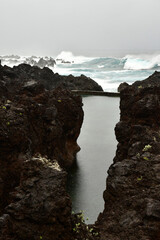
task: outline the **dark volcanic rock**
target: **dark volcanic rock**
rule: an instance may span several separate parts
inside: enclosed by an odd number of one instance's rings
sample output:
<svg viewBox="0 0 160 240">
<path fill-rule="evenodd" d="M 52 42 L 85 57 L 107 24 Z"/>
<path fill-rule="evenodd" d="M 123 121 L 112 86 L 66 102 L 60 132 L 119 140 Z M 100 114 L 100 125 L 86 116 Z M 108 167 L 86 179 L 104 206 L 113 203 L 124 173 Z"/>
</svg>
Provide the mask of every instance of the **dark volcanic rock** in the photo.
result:
<svg viewBox="0 0 160 240">
<path fill-rule="evenodd" d="M 52 58 L 50 58 L 46 60 L 42 58 L 40 58 L 38 62 L 36 62 L 38 63 L 33 65 L 43 68 L 47 66 L 54 67 L 54 66 L 56 63 L 54 59 Z"/>
<path fill-rule="evenodd" d="M 117 139 L 119 142 L 114 162 L 109 169 L 106 189 L 104 193 L 105 207 L 104 212 L 100 214 L 96 225 L 100 228 L 101 240 L 154 240 L 160 240 L 160 154 L 160 72 L 156 72 L 146 80 L 136 82 L 131 86 L 125 87 L 121 92 L 121 99 L 120 103 L 121 115 L 120 121 L 116 126 L 115 130 Z"/>
<path fill-rule="evenodd" d="M 120 92 L 125 89 L 125 88 L 129 86 L 129 84 L 125 82 L 124 82 L 120 84 L 117 90 L 119 91 L 117 92 Z"/>
<path fill-rule="evenodd" d="M 83 118 L 82 101 L 80 96 L 74 96 L 71 92 L 61 88 L 57 88 L 51 91 L 45 90 L 43 85 L 37 81 L 20 78 L 17 72 L 7 67 L 0 68 L 1 72 L 0 81 L 0 168 L 0 239 L 5 240 L 24 240 L 29 239 L 34 240 L 38 239 L 57 240 L 72 240 L 71 206 L 71 201 L 65 189 L 66 179 L 66 172 L 62 169 L 70 167 L 74 162 L 76 153 L 80 149 L 76 141 L 79 135 Z M 27 65 L 23 65 L 27 70 L 32 69 Z"/>
<path fill-rule="evenodd" d="M 46 240 L 55 239 L 72 239 L 71 214 L 71 205 L 70 198 L 67 196 L 65 186 L 66 173 L 60 168 L 58 163 L 49 160 L 40 156 L 38 156 L 31 159 L 24 161 L 21 171 L 20 180 L 19 186 L 14 189 L 14 192 L 12 192 L 12 201 L 6 208 L 7 218 L 7 229 L 2 228 L 3 235 L 3 239 L 9 238 L 10 239 L 27 239 L 25 238 L 34 239 L 48 239 Z M 1 217 L 5 218 L 6 214 Z"/>
<path fill-rule="evenodd" d="M 77 145 L 76 140 L 79 134 L 83 118 L 81 98 L 77 96 L 73 96 L 69 91 L 58 89 L 50 92 L 46 91 L 42 92 L 44 90 L 37 84 L 29 88 L 28 86 L 21 89 L 19 95 L 15 90 L 16 94 L 15 96 L 10 94 L 9 100 L 3 99 L 0 103 L 0 119 L 2 128 L 0 130 L 0 141 L 2 141 L 1 158 L 4 154 L 8 155 L 9 152 L 14 153 L 14 148 L 17 154 L 17 150 L 18 148 L 20 153 L 21 151 L 30 152 L 32 155 L 37 152 L 46 155 L 50 158 L 56 158 L 60 163 L 66 167 L 72 165 L 75 153 L 79 150 L 79 146 Z M 38 93 L 36 96 L 36 89 Z"/>
<path fill-rule="evenodd" d="M 74 90 L 86 90 L 99 91 L 103 91 L 102 87 L 99 85 L 93 80 L 83 75 L 79 76 L 80 77 L 75 77 L 71 75 L 67 76 L 62 76 L 57 73 L 55 75 L 50 68 L 45 67 L 42 69 L 36 66 L 31 66 L 27 64 L 21 64 L 17 66 L 15 66 L 12 68 L 5 66 L 0 68 L 1 72 L 2 73 L 0 73 L 6 81 L 9 79 L 20 82 L 20 81 L 25 82 L 35 81 L 42 84 L 47 90 L 51 90 L 57 87 L 61 87 L 65 89 Z M 43 62 L 40 58 L 41 61 L 40 64 L 43 64 Z"/>
<path fill-rule="evenodd" d="M 35 56 L 33 56 L 26 58 L 27 59 L 23 62 L 26 64 L 32 65 L 33 66 L 37 66 L 41 68 L 48 67 L 55 67 L 53 66 L 57 63 L 56 62 L 52 57 L 46 57 L 44 58 L 42 57 L 37 61 Z"/>
</svg>

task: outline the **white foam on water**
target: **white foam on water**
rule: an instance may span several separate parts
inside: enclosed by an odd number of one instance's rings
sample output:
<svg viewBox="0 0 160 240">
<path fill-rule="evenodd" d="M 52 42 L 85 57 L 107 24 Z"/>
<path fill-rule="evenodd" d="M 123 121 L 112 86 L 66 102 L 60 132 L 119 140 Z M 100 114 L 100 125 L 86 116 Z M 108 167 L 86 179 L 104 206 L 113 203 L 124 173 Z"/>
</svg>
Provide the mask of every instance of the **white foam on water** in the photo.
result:
<svg viewBox="0 0 160 240">
<path fill-rule="evenodd" d="M 126 59 L 125 66 L 124 64 L 124 69 L 128 69 L 129 71 L 129 69 L 136 70 L 151 69 L 155 67 L 160 66 L 160 54 L 157 55 L 155 54 L 151 55 L 127 55 L 123 58 Z"/>
<path fill-rule="evenodd" d="M 98 68 L 104 68 L 104 65 L 98 65 Z"/>
<path fill-rule="evenodd" d="M 57 59 L 61 60 L 65 60 L 63 61 L 73 63 L 79 64 L 83 63 L 87 61 L 89 61 L 93 59 L 94 59 L 94 58 L 82 56 L 76 56 L 72 54 L 74 53 L 67 51 L 63 51 L 56 57 L 56 61 Z M 59 61 L 58 63 L 60 63 Z"/>
<path fill-rule="evenodd" d="M 137 55 L 127 55 L 123 58 L 105 57 L 95 57 L 76 56 L 71 52 L 62 51 L 55 59 L 57 64 L 53 66 L 55 67 L 50 67 L 54 73 L 58 73 L 61 75 L 68 75 L 72 74 L 74 76 L 79 76 L 83 74 L 91 78 L 101 85 L 105 91 L 117 91 L 118 85 L 122 82 L 126 82 L 130 84 L 138 80 L 142 80 L 146 78 L 150 75 L 156 70 L 160 70 L 160 53 L 149 55 L 145 54 Z M 32 65 L 36 62 L 38 62 L 42 56 L 18 56 L 14 55 L 6 56 L 2 55 L 0 58 L 2 61 L 2 65 L 7 65 L 11 67 L 16 66 L 22 63 L 28 63 Z M 43 55 L 43 59 L 48 60 L 51 58 L 47 56 L 45 58 Z"/>
<path fill-rule="evenodd" d="M 58 65 L 57 64 L 53 67 L 50 67 L 51 70 L 55 73 L 57 73 L 61 75 L 68 75 L 72 74 L 72 69 L 68 68 L 62 68 Z"/>
</svg>

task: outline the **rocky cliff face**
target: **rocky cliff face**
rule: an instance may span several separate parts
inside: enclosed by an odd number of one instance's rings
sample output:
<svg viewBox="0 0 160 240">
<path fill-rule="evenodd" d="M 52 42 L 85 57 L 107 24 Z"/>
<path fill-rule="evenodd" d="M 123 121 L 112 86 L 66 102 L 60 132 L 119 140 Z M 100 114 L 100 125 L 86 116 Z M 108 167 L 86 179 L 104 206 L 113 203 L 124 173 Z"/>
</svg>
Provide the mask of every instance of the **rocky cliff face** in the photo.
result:
<svg viewBox="0 0 160 240">
<path fill-rule="evenodd" d="M 12 185 L 12 189 L 10 189 L 10 202 L 8 198 L 8 205 L 3 209 L 3 213 L 0 218 L 0 239 L 39 239 L 72 239 L 71 209 L 71 204 L 70 199 L 67 195 L 65 187 L 66 177 L 66 173 L 62 170 L 57 162 L 45 158 L 39 155 L 34 157 L 25 159 L 21 165 L 21 172 L 19 175 L 19 181 L 17 181 L 16 186 Z M 5 186 L 6 186 L 6 180 L 8 184 L 12 184 L 8 176 L 8 179 L 3 180 Z M 12 172 L 14 171 L 14 167 L 12 167 Z"/>
<path fill-rule="evenodd" d="M 97 224 L 100 228 L 101 236 L 101 240 L 159 240 L 160 238 L 160 73 L 156 72 L 154 74 L 144 81 L 135 82 L 132 86 L 126 86 L 122 88 L 121 95 L 120 108 L 121 112 L 120 121 L 116 126 L 115 131 L 118 142 L 117 152 L 113 163 L 109 169 L 106 189 L 104 193 L 105 207 L 104 212 L 100 214 Z"/>
<path fill-rule="evenodd" d="M 31 79 L 20 77 L 16 71 L 7 67 L 0 66 L 0 171 L 0 239 L 7 240 L 45 239 L 50 240 L 68 240 L 72 239 L 71 208 L 71 202 L 65 188 L 66 180 L 66 173 L 63 169 L 69 167 L 73 164 L 75 155 L 80 149 L 76 141 L 79 134 L 83 118 L 83 114 L 81 97 L 75 96 L 70 92 L 66 90 L 58 88 L 52 91 L 47 91 L 40 82 Z"/>
</svg>

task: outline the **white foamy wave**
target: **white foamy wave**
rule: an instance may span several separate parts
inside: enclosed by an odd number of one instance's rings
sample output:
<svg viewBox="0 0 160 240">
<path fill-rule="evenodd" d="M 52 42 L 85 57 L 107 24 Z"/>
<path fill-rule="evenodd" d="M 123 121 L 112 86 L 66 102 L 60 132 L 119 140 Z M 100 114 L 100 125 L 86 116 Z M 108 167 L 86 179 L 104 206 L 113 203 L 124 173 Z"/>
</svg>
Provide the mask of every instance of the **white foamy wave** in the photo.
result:
<svg viewBox="0 0 160 240">
<path fill-rule="evenodd" d="M 126 59 L 126 61 L 124 65 L 124 69 L 131 70 L 141 70 L 152 69 L 160 66 L 160 55 L 137 55 L 139 56 L 133 55 L 128 55 L 123 58 Z"/>
<path fill-rule="evenodd" d="M 25 63 L 29 64 L 33 66 L 38 66 L 42 68 L 46 66 L 53 70 L 54 73 L 58 73 L 62 75 L 68 75 L 79 76 L 83 74 L 91 78 L 99 83 L 105 91 L 116 91 L 118 85 L 122 82 L 126 82 L 130 84 L 138 80 L 142 80 L 146 78 L 150 75 L 156 70 L 160 71 L 160 54 L 144 55 L 127 55 L 123 58 L 107 57 L 95 57 L 75 56 L 72 52 L 68 52 L 62 51 L 56 58 L 51 57 L 29 56 L 20 56 L 14 55 L 4 56 L 0 56 L 1 61 L 2 65 L 7 65 L 12 67 L 21 63 Z M 54 59 L 56 60 L 56 65 L 54 60 Z"/>
<path fill-rule="evenodd" d="M 74 53 L 67 51 L 63 51 L 56 57 L 56 61 L 59 65 L 59 63 L 71 63 L 80 64 L 93 59 L 94 58 L 82 56 L 76 56 L 72 54 Z"/>
<path fill-rule="evenodd" d="M 50 67 L 53 72 L 56 73 L 60 74 L 61 75 L 68 75 L 73 74 L 72 69 L 68 68 L 62 68 L 58 66 L 60 65 L 56 64 L 55 66 L 51 68 L 52 67 Z"/>
<path fill-rule="evenodd" d="M 98 65 L 98 68 L 104 68 L 104 65 Z"/>
</svg>

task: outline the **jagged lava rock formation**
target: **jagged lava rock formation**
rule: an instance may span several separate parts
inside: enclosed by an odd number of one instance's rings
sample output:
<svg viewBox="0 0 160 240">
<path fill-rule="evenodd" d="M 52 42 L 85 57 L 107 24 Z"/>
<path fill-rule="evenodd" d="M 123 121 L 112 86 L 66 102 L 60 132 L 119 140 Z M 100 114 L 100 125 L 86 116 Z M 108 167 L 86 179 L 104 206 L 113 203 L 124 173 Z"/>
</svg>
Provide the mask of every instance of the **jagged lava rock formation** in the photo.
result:
<svg viewBox="0 0 160 240">
<path fill-rule="evenodd" d="M 42 68 L 45 67 L 55 67 L 53 66 L 57 63 L 56 62 L 52 57 L 38 57 L 34 56 L 28 57 L 22 57 L 15 55 L 9 55 L 7 56 L 0 56 L 1 62 L 2 60 L 2 64 L 3 66 L 6 62 L 13 65 L 18 65 L 22 63 L 28 64 L 32 66 L 37 66 Z"/>
<path fill-rule="evenodd" d="M 73 164 L 76 152 L 80 149 L 76 141 L 79 134 L 83 118 L 82 102 L 81 97 L 75 96 L 69 91 L 58 88 L 51 91 L 46 90 L 41 83 L 32 79 L 23 79 L 14 69 L 0 66 L 0 171 L 0 240 L 24 240 L 28 239 L 33 240 L 41 239 L 50 240 L 68 240 L 73 239 L 71 216 L 71 202 L 66 190 L 66 173 L 65 169 Z M 26 68 L 31 70 L 31 67 L 24 65 Z"/>
<path fill-rule="evenodd" d="M 156 72 L 146 80 L 136 82 L 131 86 L 126 86 L 122 89 L 121 93 L 120 108 L 121 112 L 120 121 L 116 126 L 115 131 L 118 142 L 117 152 L 113 163 L 109 169 L 106 189 L 104 193 L 105 207 L 104 212 L 100 214 L 97 224 L 99 226 L 101 234 L 101 240 L 160 240 L 160 73 Z"/>
<path fill-rule="evenodd" d="M 103 91 L 102 87 L 92 79 L 82 75 L 78 77 L 74 77 L 73 75 L 66 76 L 62 76 L 57 73 L 56 74 L 50 69 L 46 67 L 42 69 L 36 66 L 31 66 L 27 64 L 21 64 L 12 68 L 11 68 L 7 66 L 2 67 L 4 79 L 8 77 L 14 79 L 22 79 L 27 82 L 32 81 L 41 83 L 46 89 L 51 90 L 54 88 L 61 86 L 63 89 L 76 90 L 86 90 L 99 91 Z"/>
</svg>

